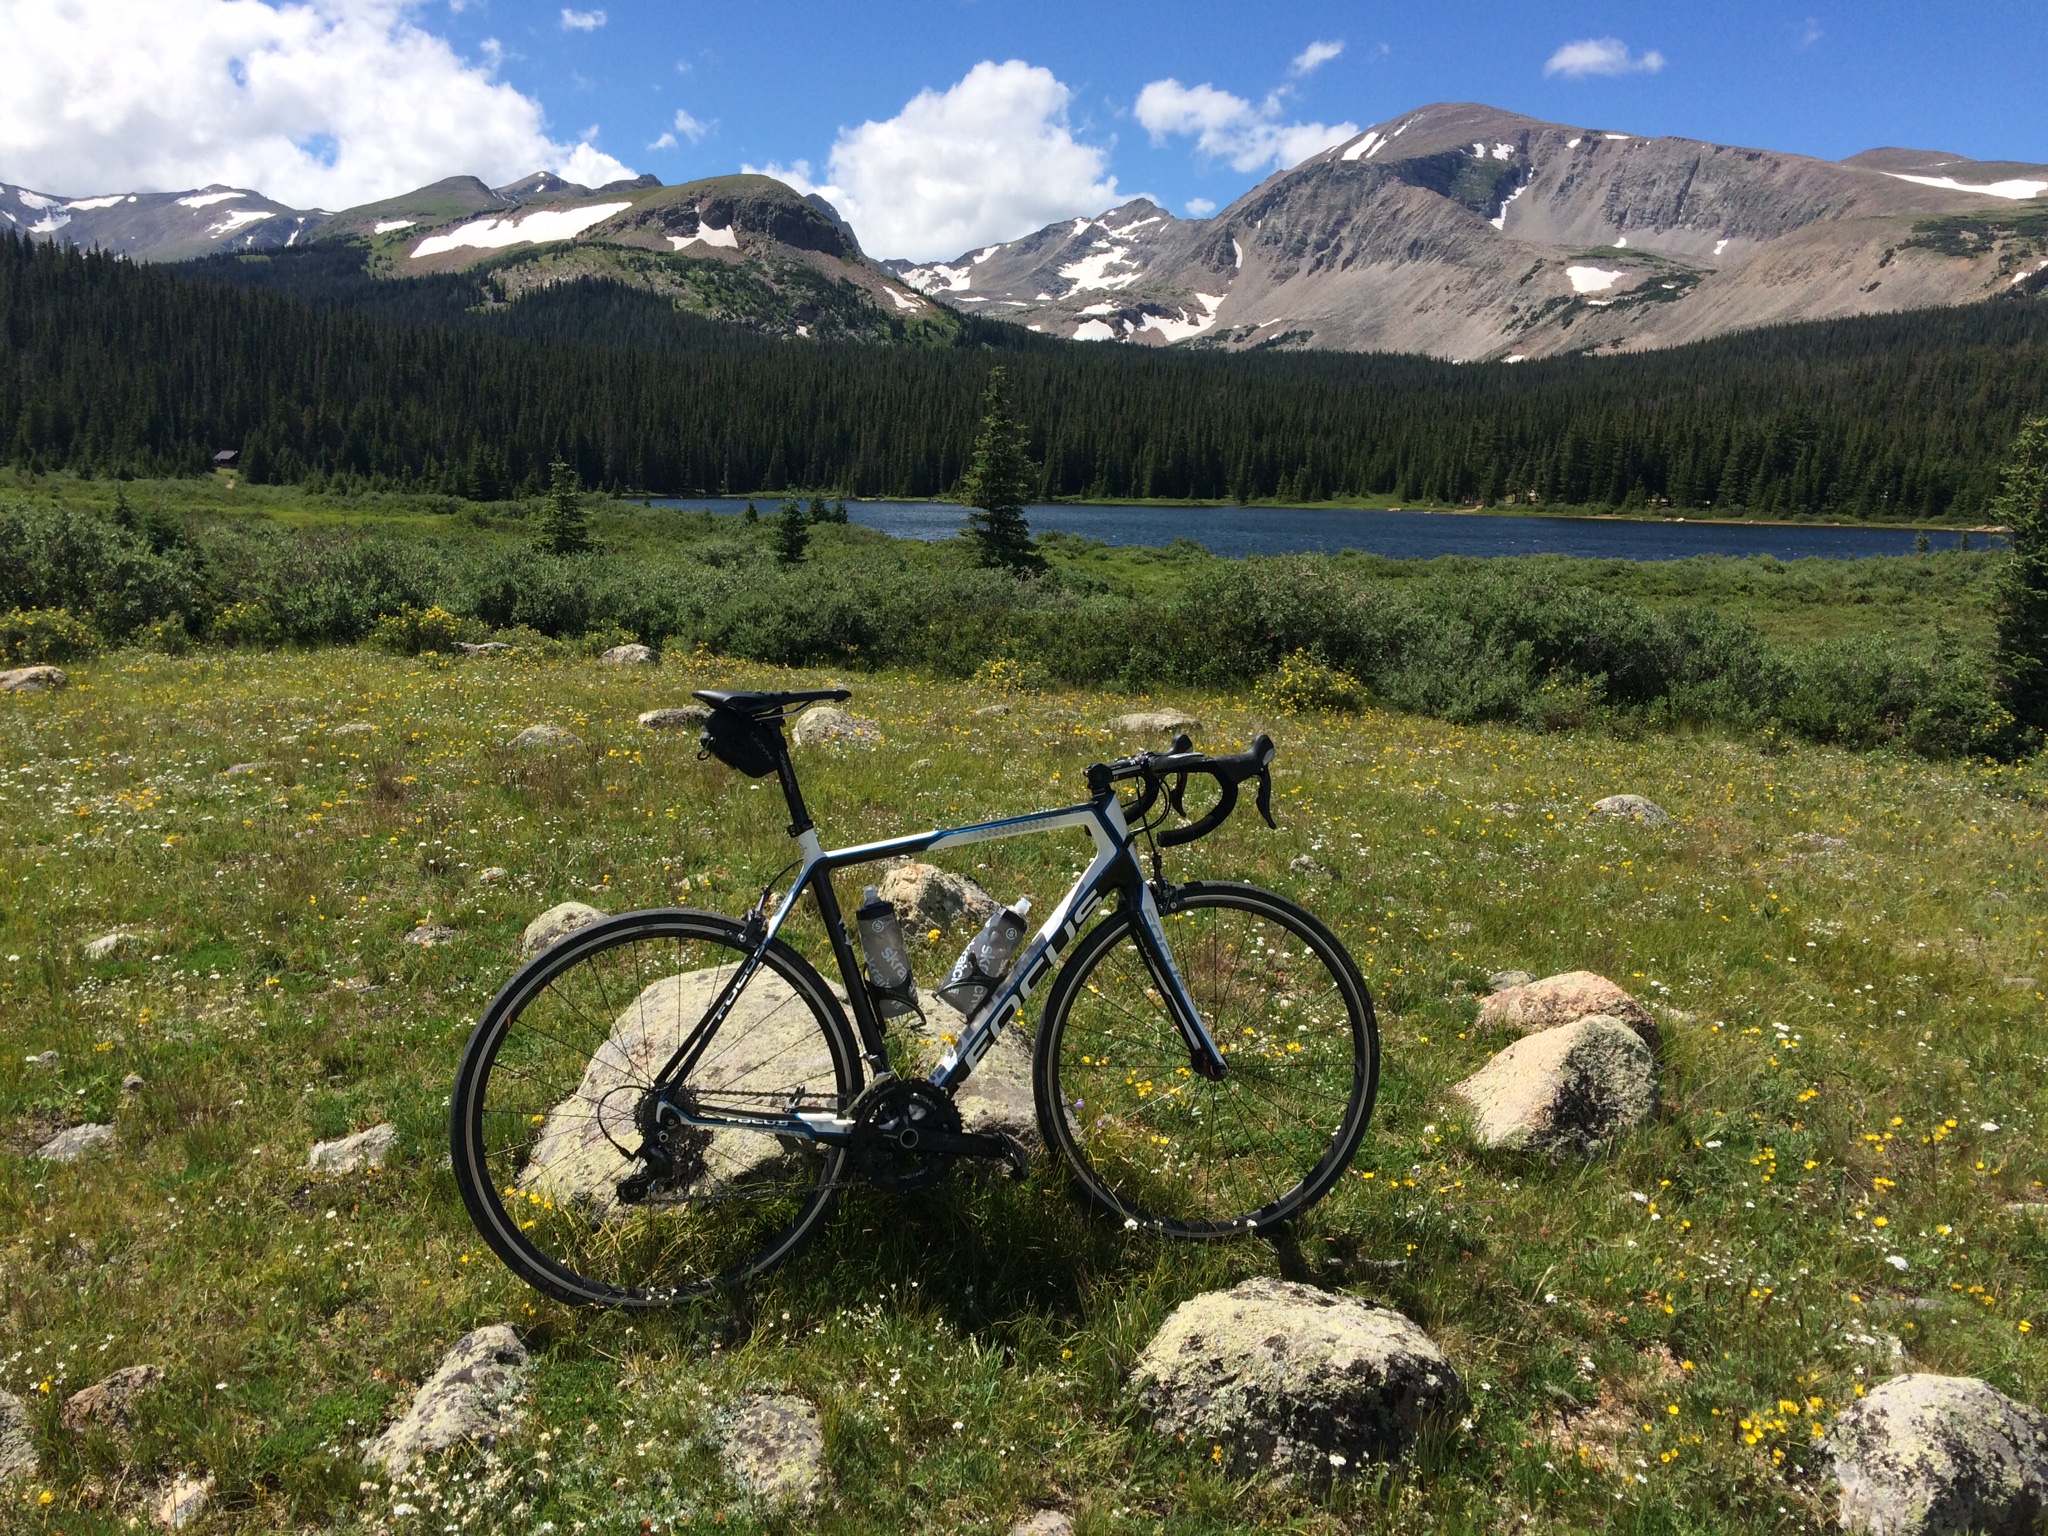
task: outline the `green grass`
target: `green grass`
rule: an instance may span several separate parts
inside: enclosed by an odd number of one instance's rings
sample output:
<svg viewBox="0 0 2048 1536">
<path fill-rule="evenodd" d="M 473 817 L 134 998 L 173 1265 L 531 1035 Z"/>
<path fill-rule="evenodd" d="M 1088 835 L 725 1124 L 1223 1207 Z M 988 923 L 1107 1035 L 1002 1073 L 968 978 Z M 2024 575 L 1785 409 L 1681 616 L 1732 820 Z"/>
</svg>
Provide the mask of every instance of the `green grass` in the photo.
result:
<svg viewBox="0 0 2048 1536">
<path fill-rule="evenodd" d="M 2048 1389 L 2044 1231 L 2004 1209 L 2043 1195 L 2043 821 L 2023 789 L 2034 774 L 1688 736 L 1533 735 L 1383 714 L 1264 721 L 1245 698 L 1176 696 L 1218 746 L 1270 725 L 1280 743 L 1277 835 L 1246 815 L 1170 864 L 1177 873 L 1245 877 L 1295 894 L 1332 922 L 1363 963 L 1382 1012 L 1385 1088 L 1355 1170 L 1289 1242 L 1180 1247 L 1127 1233 L 1077 1205 L 1049 1165 L 1024 1186 L 960 1176 L 925 1198 L 850 1197 L 816 1248 L 736 1302 L 635 1319 L 559 1308 L 509 1278 L 474 1236 L 446 1168 L 444 1104 L 460 1046 L 535 912 L 570 897 L 611 910 L 683 902 L 739 912 L 790 857 L 778 797 L 633 721 L 700 685 L 816 678 L 702 659 L 629 674 L 588 663 L 454 663 L 341 650 L 116 657 L 78 667 L 66 693 L 0 697 L 0 1295 L 0 1385 L 28 1399 L 45 1465 L 6 1520 L 26 1530 L 122 1531 L 147 1490 L 180 1468 L 220 1479 L 210 1530 L 381 1529 L 396 1497 L 354 1454 L 461 1332 L 510 1320 L 537 1356 L 526 1427 L 494 1453 L 459 1453 L 402 1491 L 422 1529 L 755 1529 L 716 1474 L 705 1407 L 754 1384 L 795 1387 L 822 1407 L 833 1492 L 806 1529 L 995 1532 L 1039 1502 L 1076 1508 L 1082 1531 L 1788 1531 L 1826 1521 L 1810 1431 L 1899 1365 L 1985 1377 L 2030 1402 Z M 1217 1475 L 1204 1448 L 1156 1441 L 1123 1386 L 1135 1353 L 1179 1300 L 1255 1273 L 1287 1273 L 1400 1306 L 1444 1344 L 1475 1405 L 1410 1465 L 1318 1497 Z M 993 719 L 971 686 L 883 674 L 851 680 L 884 745 L 800 759 L 827 840 L 845 842 L 1077 799 L 1084 764 L 1130 747 L 1103 728 L 1123 697 L 1020 693 Z M 1657 1007 L 1668 1041 L 1661 1122 L 1592 1164 L 1532 1162 L 1475 1152 L 1445 1091 L 1505 1042 L 1476 1032 L 1471 995 L 1502 967 L 1601 970 Z M 170 1373 L 126 1441 L 57 1428 L 63 1396 L 117 1367 L 149 1360 Z M 1081 850 L 1058 841 L 992 844 L 946 861 L 1002 896 L 1057 894 Z M 390 1118 L 401 1147 L 386 1173 L 328 1182 L 302 1171 L 309 1142 Z M 118 1153 L 55 1169 L 25 1155 L 57 1126 L 113 1119 Z M 1586 822 L 1592 798 L 1645 792 L 1681 819 L 1666 832 Z M 121 923 L 149 930 L 148 950 L 88 966 L 79 945 Z M 571 727 L 585 748 L 526 756 L 502 744 L 535 720 Z M 398 942 L 425 920 L 461 930 L 444 948 Z M 1290 872 L 1302 852 L 1335 869 L 1327 884 Z M 954 933 L 920 962 L 927 979 L 952 957 Z M 802 921 L 796 942 L 824 961 L 816 923 Z"/>
</svg>

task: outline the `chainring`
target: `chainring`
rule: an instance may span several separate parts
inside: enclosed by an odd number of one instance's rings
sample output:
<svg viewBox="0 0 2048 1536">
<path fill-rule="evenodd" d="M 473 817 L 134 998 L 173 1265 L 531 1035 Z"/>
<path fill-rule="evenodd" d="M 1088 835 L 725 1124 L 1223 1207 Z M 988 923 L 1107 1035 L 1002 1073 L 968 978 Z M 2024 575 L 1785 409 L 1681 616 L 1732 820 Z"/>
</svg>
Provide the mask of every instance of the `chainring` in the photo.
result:
<svg viewBox="0 0 2048 1536">
<path fill-rule="evenodd" d="M 963 1125 L 953 1100 L 941 1090 L 920 1079 L 884 1078 L 871 1085 L 856 1101 L 849 1113 L 855 1122 L 852 1139 L 853 1162 L 863 1175 L 878 1187 L 898 1193 L 912 1193 L 928 1189 L 944 1177 L 954 1161 L 954 1154 L 920 1151 L 915 1144 L 922 1131 L 959 1136 Z"/>
</svg>

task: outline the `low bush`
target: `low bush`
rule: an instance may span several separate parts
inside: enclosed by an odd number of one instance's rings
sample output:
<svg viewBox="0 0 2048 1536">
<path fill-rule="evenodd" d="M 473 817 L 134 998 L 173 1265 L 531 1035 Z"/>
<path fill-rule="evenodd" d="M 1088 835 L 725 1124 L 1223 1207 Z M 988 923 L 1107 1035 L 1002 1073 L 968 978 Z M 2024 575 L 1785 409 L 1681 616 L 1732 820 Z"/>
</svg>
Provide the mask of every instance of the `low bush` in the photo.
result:
<svg viewBox="0 0 2048 1536">
<path fill-rule="evenodd" d="M 1366 701 L 1365 691 L 1354 675 L 1329 665 L 1307 651 L 1299 649 L 1283 659 L 1277 668 L 1257 685 L 1254 696 L 1263 707 L 1281 713 L 1336 713 L 1358 710 Z"/>
<path fill-rule="evenodd" d="M 97 654 L 101 647 L 101 636 L 93 624 L 62 609 L 16 609 L 0 614 L 0 659 L 12 665 L 36 664 L 74 660 Z"/>
<path fill-rule="evenodd" d="M 451 652 L 460 642 L 480 639 L 484 628 L 476 619 L 459 616 L 437 605 L 422 610 L 405 605 L 394 614 L 380 616 L 370 632 L 369 643 L 381 649 L 402 655 L 416 655 L 426 652 Z"/>
<path fill-rule="evenodd" d="M 283 637 L 283 631 L 276 617 L 265 603 L 253 600 L 232 603 L 218 612 L 209 627 L 209 637 L 219 644 L 236 647 L 267 647 L 277 645 Z"/>
</svg>

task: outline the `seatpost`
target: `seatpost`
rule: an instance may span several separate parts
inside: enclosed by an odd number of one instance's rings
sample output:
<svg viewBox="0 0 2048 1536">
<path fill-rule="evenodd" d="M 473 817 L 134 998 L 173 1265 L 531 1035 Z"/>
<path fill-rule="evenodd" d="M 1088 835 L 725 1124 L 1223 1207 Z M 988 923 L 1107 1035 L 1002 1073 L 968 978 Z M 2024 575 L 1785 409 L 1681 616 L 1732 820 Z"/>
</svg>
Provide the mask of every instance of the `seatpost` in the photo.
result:
<svg viewBox="0 0 2048 1536">
<path fill-rule="evenodd" d="M 792 838 L 796 838 L 813 829 L 814 824 L 809 815 L 797 780 L 787 740 L 778 721 L 777 736 L 777 773 L 792 819 L 787 831 Z"/>
</svg>

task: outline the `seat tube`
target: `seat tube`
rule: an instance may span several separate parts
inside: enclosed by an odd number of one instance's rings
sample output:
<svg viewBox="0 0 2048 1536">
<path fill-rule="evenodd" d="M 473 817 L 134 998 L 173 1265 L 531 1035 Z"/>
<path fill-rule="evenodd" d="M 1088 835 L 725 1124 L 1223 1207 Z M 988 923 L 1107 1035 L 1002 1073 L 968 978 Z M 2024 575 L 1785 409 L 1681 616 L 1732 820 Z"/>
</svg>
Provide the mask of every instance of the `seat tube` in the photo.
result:
<svg viewBox="0 0 2048 1536">
<path fill-rule="evenodd" d="M 1151 886 L 1141 881 L 1136 886 L 1136 919 L 1133 933 L 1175 1024 L 1190 1051 L 1190 1067 L 1199 1075 L 1211 1081 L 1223 1079 L 1227 1071 L 1226 1061 L 1208 1031 L 1174 961 Z"/>
</svg>

